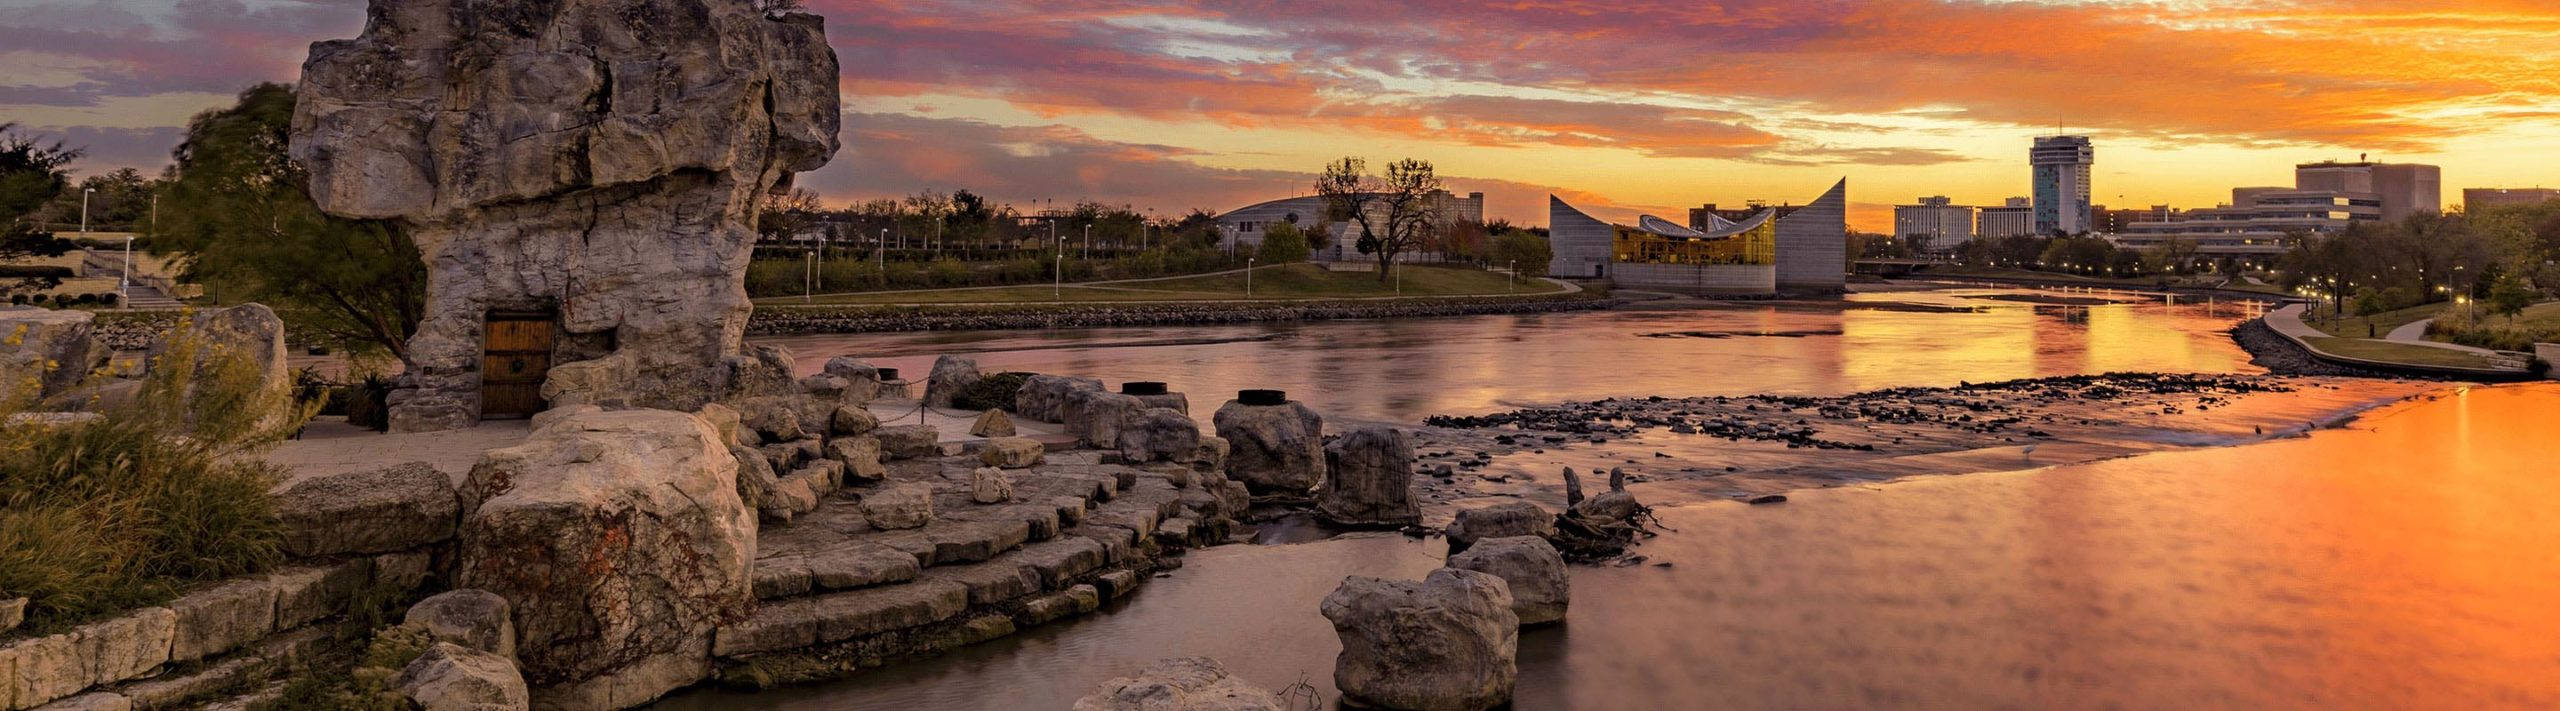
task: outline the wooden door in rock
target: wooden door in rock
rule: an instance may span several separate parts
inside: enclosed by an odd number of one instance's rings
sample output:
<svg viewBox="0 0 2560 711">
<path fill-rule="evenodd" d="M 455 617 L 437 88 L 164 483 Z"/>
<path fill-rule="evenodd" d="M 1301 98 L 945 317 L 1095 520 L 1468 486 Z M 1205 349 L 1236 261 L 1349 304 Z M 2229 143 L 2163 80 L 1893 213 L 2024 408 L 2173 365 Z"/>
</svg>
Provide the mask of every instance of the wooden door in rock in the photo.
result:
<svg viewBox="0 0 2560 711">
<path fill-rule="evenodd" d="M 527 418 L 545 409 L 541 388 L 552 360 L 554 324 L 548 315 L 490 314 L 486 320 L 484 330 L 484 353 L 481 365 L 481 414 L 484 419 Z"/>
</svg>

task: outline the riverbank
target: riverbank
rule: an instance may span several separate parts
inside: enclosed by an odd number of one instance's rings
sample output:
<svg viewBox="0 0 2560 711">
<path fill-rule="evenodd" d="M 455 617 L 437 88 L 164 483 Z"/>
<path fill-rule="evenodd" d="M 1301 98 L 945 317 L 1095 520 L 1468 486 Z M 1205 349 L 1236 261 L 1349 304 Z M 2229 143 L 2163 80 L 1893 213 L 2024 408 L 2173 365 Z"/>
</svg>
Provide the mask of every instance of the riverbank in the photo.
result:
<svg viewBox="0 0 2560 711">
<path fill-rule="evenodd" d="M 1213 325 L 1354 319 L 1405 318 L 1558 312 L 1606 309 L 1617 302 L 1604 294 L 1585 291 L 1538 296 L 1320 300 L 1279 302 L 1241 301 L 885 306 L 761 306 L 750 320 L 747 333 L 756 336 L 928 331 L 1091 328 L 1133 326 Z"/>
</svg>

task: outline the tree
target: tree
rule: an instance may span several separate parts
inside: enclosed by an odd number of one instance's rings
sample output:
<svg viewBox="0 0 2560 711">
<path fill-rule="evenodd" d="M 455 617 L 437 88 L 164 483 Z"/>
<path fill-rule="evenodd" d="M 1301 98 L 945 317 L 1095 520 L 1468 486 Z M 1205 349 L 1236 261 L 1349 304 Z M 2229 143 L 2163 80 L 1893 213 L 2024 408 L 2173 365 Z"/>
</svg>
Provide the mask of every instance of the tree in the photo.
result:
<svg viewBox="0 0 2560 711">
<path fill-rule="evenodd" d="M 806 189 L 794 189 L 782 194 L 766 194 L 761 196 L 756 226 L 761 238 L 770 241 L 785 241 L 818 225 L 823 217 L 824 209 L 818 194 Z"/>
<path fill-rule="evenodd" d="M 24 218 L 64 192 L 68 186 L 67 167 L 81 155 L 81 150 L 67 148 L 58 142 L 47 144 L 17 133 L 14 123 L 0 123 L 0 264 L 20 259 L 58 257 L 77 248 L 77 244 L 34 229 Z M 68 270 L 29 268 L 13 268 L 0 275 L 0 295 L 38 292 L 58 286 Z"/>
<path fill-rule="evenodd" d="M 1256 252 L 1256 259 L 1263 264 L 1281 264 L 1307 261 L 1311 251 L 1305 237 L 1294 225 L 1284 222 L 1277 222 L 1267 229 Z"/>
<path fill-rule="evenodd" d="M 161 229 L 151 249 L 180 256 L 185 276 L 224 297 L 259 301 L 276 308 L 300 336 L 357 352 L 385 352 L 402 358 L 424 312 L 426 270 L 415 245 L 398 223 L 343 219 L 320 212 L 307 193 L 307 175 L 287 156 L 288 130 L 295 100 L 291 88 L 270 82 L 244 90 L 235 106 L 201 113 L 190 121 L 162 200 Z"/>
<path fill-rule="evenodd" d="M 1364 159 L 1348 156 L 1327 165 L 1314 186 L 1328 207 L 1327 220 L 1351 220 L 1359 226 L 1361 236 L 1356 245 L 1363 254 L 1375 254 L 1379 262 L 1378 280 L 1385 281 L 1397 255 L 1417 249 L 1443 221 L 1442 202 L 1438 197 L 1443 185 L 1430 162 L 1409 158 L 1389 164 L 1383 176 L 1368 175 Z"/>
<path fill-rule="evenodd" d="M 1526 230 L 1509 229 L 1495 237 L 1490 249 L 1490 262 L 1514 268 L 1519 275 L 1547 274 L 1552 257 L 1552 248 L 1547 238 Z"/>
<path fill-rule="evenodd" d="M 2486 305 L 2493 314 L 2506 316 L 2512 326 L 2516 316 L 2534 303 L 2534 292 L 2515 274 L 2508 274 L 2499 278 L 2491 289 Z"/>
</svg>

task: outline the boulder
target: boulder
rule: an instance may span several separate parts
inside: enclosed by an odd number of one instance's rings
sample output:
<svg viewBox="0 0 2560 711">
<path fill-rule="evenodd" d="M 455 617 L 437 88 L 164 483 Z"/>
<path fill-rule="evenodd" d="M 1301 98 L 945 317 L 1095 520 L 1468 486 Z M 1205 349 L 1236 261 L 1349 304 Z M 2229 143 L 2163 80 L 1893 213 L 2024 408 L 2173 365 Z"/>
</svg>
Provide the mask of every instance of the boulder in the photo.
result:
<svg viewBox="0 0 2560 711">
<path fill-rule="evenodd" d="M 732 445 L 729 450 L 738 465 L 737 481 L 737 492 L 742 502 L 751 509 L 763 510 L 776 499 L 779 482 L 779 477 L 775 470 L 770 457 L 762 451 L 748 447 Z"/>
<path fill-rule="evenodd" d="M 796 384 L 797 390 L 806 395 L 826 402 L 842 402 L 846 392 L 851 386 L 851 382 L 844 378 L 823 373 L 799 378 Z"/>
<path fill-rule="evenodd" d="M 1219 472 L 1223 476 L 1230 453 L 1230 443 L 1222 437 L 1204 436 L 1200 438 L 1199 447 L 1185 460 L 1196 469 L 1206 472 Z"/>
<path fill-rule="evenodd" d="M 273 310 L 261 304 L 250 303 L 237 306 L 194 313 L 188 325 L 188 332 L 198 339 L 195 353 L 191 355 L 199 368 L 215 357 L 245 357 L 259 377 L 262 391 L 286 391 L 292 387 L 284 341 L 285 325 Z M 168 365 L 159 362 L 174 344 L 164 340 L 155 344 L 150 354 L 155 368 Z"/>
<path fill-rule="evenodd" d="M 462 488 L 465 511 L 455 560 L 454 587 L 487 590 L 510 602 L 525 679 L 539 688 L 573 684 L 584 705 L 626 706 L 646 701 L 692 680 L 669 670 L 707 670 L 707 639 L 718 625 L 743 619 L 752 605 L 752 570 L 756 539 L 755 515 L 738 496 L 737 460 L 707 423 L 680 411 L 628 410 L 578 415 L 534 434 L 520 445 L 486 452 Z M 606 701 L 590 698 L 597 688 L 613 690 Z"/>
<path fill-rule="evenodd" d="M 981 504 L 994 504 L 1010 501 L 1014 495 L 1014 484 L 1001 468 L 990 466 L 973 470 L 971 479 L 972 501 Z"/>
<path fill-rule="evenodd" d="M 1045 446 L 1037 440 L 1020 437 L 998 437 L 987 440 L 980 450 L 980 461 L 988 466 L 1010 469 L 1020 469 L 1032 467 L 1040 463 L 1045 455 Z"/>
<path fill-rule="evenodd" d="M 973 358 L 947 355 L 936 359 L 927 381 L 924 402 L 928 407 L 951 408 L 953 398 L 960 392 L 983 378 Z"/>
<path fill-rule="evenodd" d="M 1024 418 L 1036 421 L 1056 423 L 1064 423 L 1067 400 L 1075 391 L 1103 391 L 1102 382 L 1095 378 L 1052 375 L 1034 375 L 1026 379 L 1016 394 L 1014 413 Z"/>
<path fill-rule="evenodd" d="M 1282 711 L 1287 708 L 1269 692 L 1233 676 L 1214 660 L 1200 657 L 1161 660 L 1147 667 L 1138 676 L 1115 678 L 1105 682 L 1092 694 L 1077 701 L 1071 711 Z"/>
<path fill-rule="evenodd" d="M 392 685 L 415 703 L 421 711 L 515 711 L 530 708 L 530 697 L 526 682 L 515 665 L 503 656 L 441 641 L 434 644 L 402 670 Z"/>
<path fill-rule="evenodd" d="M 425 258 L 427 299 L 393 403 L 394 429 L 462 427 L 477 417 L 486 316 L 493 312 L 548 311 L 566 366 L 602 360 L 616 377 L 587 379 L 597 404 L 688 411 L 725 396 L 744 366 L 767 367 L 741 340 L 752 307 L 741 279 L 753 253 L 758 198 L 825 164 L 840 144 L 839 67 L 818 16 L 731 0 L 651 0 L 527 4 L 429 0 L 373 0 L 360 37 L 314 44 L 301 72 L 287 141 L 316 207 L 330 215 L 397 222 Z"/>
<path fill-rule="evenodd" d="M 113 350 L 97 337 L 93 312 L 72 310 L 21 309 L 0 311 L 0 397 L 15 395 L 31 398 L 48 397 L 70 391 L 110 362 Z M 12 392 L 31 380 L 37 385 L 36 393 Z"/>
<path fill-rule="evenodd" d="M 1506 584 L 1497 576 L 1442 567 L 1418 582 L 1351 576 L 1323 600 L 1320 611 L 1333 623 L 1342 644 L 1333 679 L 1344 701 L 1357 706 L 1414 711 L 1480 711 L 1509 703 L 1515 686 L 1518 622 Z"/>
<path fill-rule="evenodd" d="M 1449 556 L 1447 567 L 1493 575 L 1504 580 L 1513 599 L 1513 610 L 1523 627 L 1563 621 L 1571 597 L 1566 565 L 1559 551 L 1545 539 L 1533 536 L 1513 536 L 1479 540 L 1463 551 Z"/>
<path fill-rule="evenodd" d="M 1121 431 L 1145 409 L 1142 402 L 1131 396 L 1108 392 L 1078 390 L 1069 394 L 1063 409 L 1063 424 L 1067 432 L 1077 437 L 1079 445 L 1084 447 L 1109 449 L 1117 447 Z"/>
<path fill-rule="evenodd" d="M 721 392 L 725 396 L 734 398 L 802 395 L 796 377 L 796 361 L 785 347 L 767 344 L 750 344 L 741 353 L 724 358 L 722 362 L 726 372 Z M 613 387 L 620 388 L 623 384 L 614 382 Z"/>
<path fill-rule="evenodd" d="M 1231 400 L 1212 417 L 1217 436 L 1230 444 L 1226 470 L 1231 479 L 1243 482 L 1256 493 L 1304 494 L 1322 482 L 1325 466 L 1322 417 L 1295 400 L 1278 405 L 1250 405 Z"/>
<path fill-rule="evenodd" d="M 941 456 L 938 430 L 929 425 L 907 425 L 881 428 L 873 433 L 880 442 L 883 453 L 888 459 L 921 459 Z"/>
<path fill-rule="evenodd" d="M 988 438 L 1005 437 L 1013 437 L 1018 432 L 1010 416 L 1002 409 L 992 409 L 984 412 L 976 418 L 968 432 L 973 436 Z"/>
<path fill-rule="evenodd" d="M 882 460 L 882 448 L 880 440 L 874 437 L 864 436 L 860 437 L 840 437 L 828 442 L 825 450 L 827 459 L 843 463 L 843 480 L 847 485 L 882 481 L 888 474 Z"/>
<path fill-rule="evenodd" d="M 515 629 L 509 604 L 504 598 L 484 590 L 460 589 L 437 594 L 412 605 L 405 613 L 402 623 L 424 629 L 435 640 L 454 644 L 468 649 L 513 659 L 516 652 Z"/>
<path fill-rule="evenodd" d="M 1553 537 L 1556 533 L 1554 516 L 1532 502 L 1510 501 L 1459 511 L 1444 532 L 1453 551 L 1461 550 L 1477 541 L 1493 538 L 1520 536 Z"/>
<path fill-rule="evenodd" d="M 24 597 L 0 599 L 0 634 L 4 634 L 14 629 L 24 622 L 26 608 L 31 599 Z"/>
<path fill-rule="evenodd" d="M 861 405 L 877 398 L 881 390 L 881 379 L 877 368 L 865 361 L 847 356 L 838 356 L 829 359 L 824 365 L 823 374 L 844 380 L 846 385 L 838 399 L 847 404 Z"/>
<path fill-rule="evenodd" d="M 746 398 L 734 401 L 744 427 L 768 443 L 785 442 L 826 435 L 831 426 L 832 409 L 809 397 L 784 395 Z"/>
<path fill-rule="evenodd" d="M 874 528 L 893 530 L 921 528 L 935 519 L 933 504 L 933 485 L 921 482 L 907 482 L 882 487 L 863 493 L 859 504 L 868 520 Z"/>
<path fill-rule="evenodd" d="M 460 508 L 450 476 L 421 461 L 381 469 L 315 476 L 292 483 L 275 496 L 275 510 L 281 526 L 283 549 L 296 556 L 313 557 L 355 553 L 379 553 L 408 550 L 452 537 Z"/>
<path fill-rule="evenodd" d="M 1385 427 L 1364 427 L 1342 435 L 1325 448 L 1327 459 L 1325 485 L 1316 500 L 1320 514 L 1332 523 L 1348 526 L 1404 526 L 1419 523 L 1420 513 L 1412 493 L 1414 453 L 1404 430 Z"/>
<path fill-rule="evenodd" d="M 839 437 L 865 435 L 877 429 L 880 424 L 876 416 L 864 407 L 856 405 L 843 405 L 832 408 L 829 420 L 829 431 L 831 435 Z"/>
<path fill-rule="evenodd" d="M 1144 410 L 1125 421 L 1118 434 L 1116 445 L 1122 457 L 1134 462 L 1182 461 L 1197 454 L 1201 439 L 1197 423 L 1178 410 L 1158 407 Z"/>
<path fill-rule="evenodd" d="M 726 444 L 753 446 L 759 443 L 758 435 L 747 429 L 743 423 L 743 415 L 734 408 L 720 403 L 708 403 L 694 411 L 694 415 L 712 426 Z M 559 411 L 563 416 L 578 413 L 562 412 L 561 407 L 536 415 L 534 429 L 543 429 L 547 424 L 545 417 Z"/>
</svg>

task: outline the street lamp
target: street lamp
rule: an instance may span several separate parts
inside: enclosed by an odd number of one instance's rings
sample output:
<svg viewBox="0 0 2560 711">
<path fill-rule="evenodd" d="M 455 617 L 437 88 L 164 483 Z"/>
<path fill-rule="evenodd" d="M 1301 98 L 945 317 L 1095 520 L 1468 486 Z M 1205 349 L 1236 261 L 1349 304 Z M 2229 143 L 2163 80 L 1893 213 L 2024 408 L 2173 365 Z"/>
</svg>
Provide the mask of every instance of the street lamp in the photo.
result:
<svg viewBox="0 0 2560 711">
<path fill-rule="evenodd" d="M 1517 277 L 1516 264 L 1516 260 L 1512 260 L 1507 263 L 1508 281 L 1509 291 L 1516 291 Z"/>
<path fill-rule="evenodd" d="M 133 236 L 129 234 L 125 237 L 123 264 L 119 277 L 119 303 L 128 309 L 132 308 L 129 290 Z"/>
<path fill-rule="evenodd" d="M 1063 258 L 1063 252 L 1055 254 L 1053 265 L 1053 301 L 1062 302 Z"/>
<path fill-rule="evenodd" d="M 89 222 L 90 206 L 90 197 L 96 190 L 92 188 L 84 188 L 82 196 L 81 226 L 80 231 L 84 236 L 90 232 Z"/>
<path fill-rule="evenodd" d="M 1252 280 L 1255 258 L 1247 257 L 1248 266 L 1245 275 L 1246 279 L 1245 284 L 1245 294 L 1248 299 L 1252 297 Z"/>
</svg>

